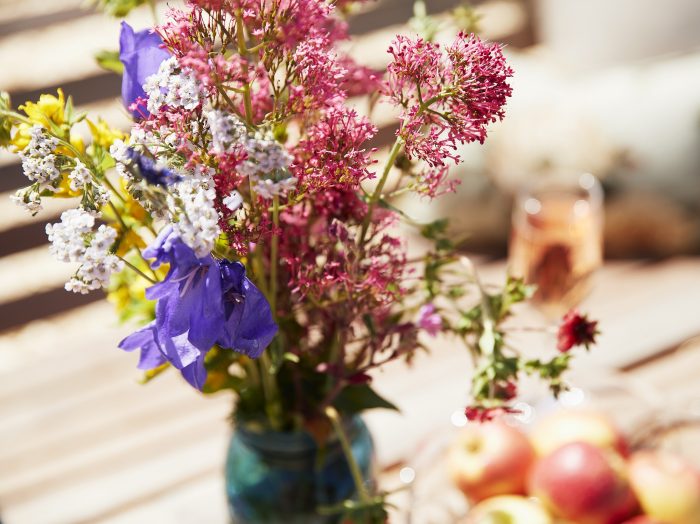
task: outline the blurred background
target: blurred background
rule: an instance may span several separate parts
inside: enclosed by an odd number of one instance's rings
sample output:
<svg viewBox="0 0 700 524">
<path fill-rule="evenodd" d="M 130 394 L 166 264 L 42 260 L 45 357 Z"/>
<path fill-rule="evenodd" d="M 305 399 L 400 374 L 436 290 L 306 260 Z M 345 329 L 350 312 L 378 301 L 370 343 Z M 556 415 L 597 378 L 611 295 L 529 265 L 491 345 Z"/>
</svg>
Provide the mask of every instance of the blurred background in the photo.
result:
<svg viewBox="0 0 700 524">
<path fill-rule="evenodd" d="M 428 13 L 434 15 L 439 40 L 450 40 L 460 28 L 477 29 L 484 38 L 504 43 L 515 75 L 504 122 L 493 125 L 485 146 L 469 145 L 461 153 L 466 161 L 454 171 L 464 180 L 456 193 L 431 203 L 418 199 L 403 202 L 417 219 L 430 220 L 449 215 L 454 234 L 467 237 L 464 249 L 483 261 L 493 261 L 499 275 L 507 255 L 513 202 L 518 189 L 538 178 L 559 170 L 594 173 L 605 191 L 604 254 L 614 261 L 593 293 L 591 311 L 609 320 L 603 342 L 602 360 L 623 367 L 677 347 L 700 332 L 697 310 L 700 282 L 700 129 L 700 3 L 696 0 L 424 0 Z M 148 521 L 217 522 L 223 513 L 213 510 L 206 520 L 187 503 L 219 489 L 219 470 L 230 398 L 207 402 L 185 390 L 174 375 L 148 386 L 148 407 L 129 360 L 115 349 L 116 341 L 130 329 L 117 324 L 100 294 L 76 295 L 62 290 L 73 269 L 50 258 L 44 227 L 72 204 L 52 201 L 34 218 L 8 199 L 25 181 L 17 157 L 2 151 L 0 155 L 0 507 L 10 507 L 11 522 L 37 522 L 35 516 L 52 510 L 56 522 Z M 97 52 L 118 49 L 119 24 L 82 0 L 0 0 L 0 89 L 10 92 L 14 106 L 62 88 L 78 107 L 128 130 L 129 120 L 119 101 L 120 78 L 95 63 Z M 382 69 L 389 60 L 385 51 L 396 32 L 412 34 L 421 21 L 406 25 L 414 13 L 411 0 L 370 0 L 351 18 L 349 51 L 360 63 Z M 698 399 L 696 351 L 679 365 L 642 376 L 659 386 L 682 381 Z M 375 147 L 391 143 L 396 127 L 391 110 L 380 105 L 375 116 L 380 128 Z M 159 510 L 143 505 L 148 496 L 171 503 L 178 492 L 178 520 L 158 520 Z M 165 456 L 151 459 L 167 438 L 166 450 L 192 457 L 190 468 L 170 470 Z M 126 19 L 138 30 L 154 22 L 148 8 L 139 8 Z M 193 423 L 217 420 L 220 425 L 204 442 L 192 428 Z M 387 389 L 410 395 L 415 386 L 387 379 Z M 115 474 L 126 457 L 142 465 Z M 423 383 L 439 383 L 441 375 L 424 371 Z M 62 512 L 67 507 L 82 508 L 76 521 Z M 625 359 L 606 350 L 620 349 L 631 340 Z M 195 411 L 195 418 L 177 420 L 177 414 Z M 452 384 L 449 393 L 460 401 L 461 390 Z M 158 2 L 158 16 L 162 21 L 167 2 Z M 398 461 L 397 451 L 385 458 L 385 465 Z M 113 490 L 108 502 L 97 502 L 101 494 Z M 88 450 L 81 455 L 72 452 L 83 444 Z M 73 491 L 62 488 L 72 483 L 83 488 Z"/>
</svg>

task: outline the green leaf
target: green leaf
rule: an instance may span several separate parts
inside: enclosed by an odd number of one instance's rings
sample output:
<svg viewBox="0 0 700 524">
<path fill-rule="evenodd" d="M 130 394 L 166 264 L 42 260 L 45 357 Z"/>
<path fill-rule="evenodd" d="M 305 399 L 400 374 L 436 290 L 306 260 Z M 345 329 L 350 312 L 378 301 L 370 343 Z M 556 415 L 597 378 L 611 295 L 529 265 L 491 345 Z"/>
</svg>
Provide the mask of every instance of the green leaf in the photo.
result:
<svg viewBox="0 0 700 524">
<path fill-rule="evenodd" d="M 129 14 L 130 11 L 137 7 L 146 3 L 146 0 L 92 0 L 91 3 L 96 4 L 98 8 L 104 11 L 108 14 L 115 17 L 124 17 Z M 150 3 L 153 0 L 149 0 Z"/>
<path fill-rule="evenodd" d="M 422 227 L 420 232 L 422 236 L 426 238 L 435 240 L 441 237 L 441 235 L 445 234 L 449 223 L 448 219 L 439 219 L 427 224 Z"/>
<path fill-rule="evenodd" d="M 374 337 L 376 336 L 376 328 L 374 322 L 374 320 L 372 316 L 368 314 L 364 314 L 362 318 L 364 323 L 368 330 L 371 336 Z"/>
<path fill-rule="evenodd" d="M 479 337 L 478 345 L 483 355 L 490 355 L 493 353 L 496 346 L 496 339 L 494 331 L 490 324 L 486 324 L 484 327 L 484 330 L 480 338 Z"/>
<path fill-rule="evenodd" d="M 72 96 L 68 96 L 64 110 L 64 118 L 67 123 L 71 126 L 74 122 L 73 123 L 74 108 L 72 98 Z"/>
<path fill-rule="evenodd" d="M 339 411 L 345 414 L 354 414 L 369 409 L 381 408 L 399 411 L 398 407 L 389 401 L 382 397 L 367 384 L 346 386 L 336 398 L 334 405 Z"/>
<path fill-rule="evenodd" d="M 6 147 L 11 143 L 12 121 L 10 118 L 2 116 L 0 119 L 0 146 Z M 5 111 L 11 111 L 11 104 L 10 95 L 4 91 L 0 91 L 0 110 Z"/>
<path fill-rule="evenodd" d="M 480 32 L 480 26 L 479 22 L 481 21 L 482 15 L 477 12 L 474 7 L 471 6 L 467 3 L 464 4 L 455 8 L 452 13 L 452 17 L 457 28 L 467 33 L 476 33 Z"/>
<path fill-rule="evenodd" d="M 119 51 L 102 50 L 95 54 L 95 59 L 98 65 L 104 69 L 122 75 L 124 67 L 119 58 Z"/>
</svg>

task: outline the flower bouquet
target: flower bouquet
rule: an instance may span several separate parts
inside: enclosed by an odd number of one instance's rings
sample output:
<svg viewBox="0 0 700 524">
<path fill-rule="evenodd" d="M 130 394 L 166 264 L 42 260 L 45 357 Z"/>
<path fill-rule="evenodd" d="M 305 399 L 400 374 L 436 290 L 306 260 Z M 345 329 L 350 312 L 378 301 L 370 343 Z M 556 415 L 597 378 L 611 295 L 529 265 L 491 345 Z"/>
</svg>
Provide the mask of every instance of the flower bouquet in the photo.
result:
<svg viewBox="0 0 700 524">
<path fill-rule="evenodd" d="M 235 393 L 234 422 L 246 435 L 237 445 L 269 439 L 269 435 L 306 435 L 314 443 L 316 472 L 331 461 L 333 442 L 343 453 L 331 476 L 345 473 L 351 484 L 320 496 L 317 476 L 308 501 L 292 490 L 292 502 L 318 515 L 349 515 L 359 521 L 384 521 L 384 496 L 368 478 L 368 458 L 360 459 L 353 443 L 368 439 L 356 415 L 369 408 L 394 408 L 371 388 L 372 370 L 426 348 L 424 336 L 442 333 L 461 338 L 475 360 L 467 417 L 481 421 L 511 409 L 521 374 L 539 374 L 559 392 L 573 345 L 590 341 L 595 326 L 584 327 L 585 341 L 568 327 L 571 337 L 550 360 L 526 360 L 506 346 L 503 324 L 513 305 L 528 298 L 529 288 L 511 277 L 500 290 L 486 290 L 447 233 L 445 220 L 419 225 L 394 205 L 394 197 L 409 191 L 431 199 L 456 187 L 448 168 L 459 161 L 458 147 L 486 139 L 487 125 L 503 117 L 511 73 L 499 46 L 461 32 L 447 48 L 422 38 L 397 36 L 388 50 L 392 60 L 384 73 L 359 65 L 335 45 L 349 36 L 344 18 L 356 2 L 345 0 L 189 0 L 183 9 L 171 9 L 165 23 L 138 32 L 122 22 L 119 57 L 123 76 L 122 99 L 134 122 L 128 134 L 75 112 L 70 97 L 46 94 L 13 110 L 8 95 L 0 97 L 0 144 L 18 153 L 30 185 L 16 193 L 15 201 L 37 214 L 44 198 L 73 198 L 76 205 L 46 229 L 54 257 L 77 267 L 65 289 L 80 293 L 104 289 L 122 319 L 141 325 L 118 346 L 139 353 L 137 366 L 148 381 L 173 368 L 195 389 L 207 394 L 228 390 Z M 398 107 L 399 127 L 389 152 L 371 147 L 377 129 L 358 108 L 363 97 L 369 104 L 388 103 Z M 402 222 L 416 228 L 433 245 L 421 257 L 409 258 L 398 225 Z M 240 519 L 262 520 L 243 489 L 232 478 L 231 504 Z M 273 491 L 284 506 L 280 492 L 302 482 L 284 477 Z M 232 445 L 231 455 L 247 465 L 237 475 L 259 475 Z M 135 3 L 101 1 L 122 15 Z M 84 141 L 79 130 L 87 127 L 90 139 Z"/>
</svg>

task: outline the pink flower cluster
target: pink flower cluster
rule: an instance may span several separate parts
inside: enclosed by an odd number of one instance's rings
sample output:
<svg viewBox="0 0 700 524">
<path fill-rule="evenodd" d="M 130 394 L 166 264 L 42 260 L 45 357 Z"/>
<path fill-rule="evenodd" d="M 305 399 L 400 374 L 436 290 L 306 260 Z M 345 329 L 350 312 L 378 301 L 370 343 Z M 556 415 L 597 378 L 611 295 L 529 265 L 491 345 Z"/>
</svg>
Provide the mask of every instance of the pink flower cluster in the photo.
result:
<svg viewBox="0 0 700 524">
<path fill-rule="evenodd" d="M 335 105 L 342 102 L 346 96 L 340 87 L 348 73 L 338 61 L 335 52 L 331 50 L 328 36 L 316 36 L 301 43 L 295 50 L 292 58 L 293 62 L 296 82 L 291 88 L 289 103 L 291 110 L 296 113 L 317 109 L 329 105 Z"/>
<path fill-rule="evenodd" d="M 373 152 L 364 145 L 376 134 L 376 128 L 367 118 L 359 116 L 355 110 L 342 105 L 334 105 L 327 109 L 308 129 L 305 137 L 300 141 L 295 149 L 296 162 L 293 166 L 302 188 L 313 193 L 332 188 L 342 188 L 346 189 L 357 188 L 360 182 L 374 176 L 369 169 L 373 162 L 369 154 Z"/>
<path fill-rule="evenodd" d="M 394 59 L 388 68 L 388 77 L 385 89 L 394 104 L 401 107 L 399 136 L 404 140 L 407 157 L 424 161 L 428 167 L 419 175 L 422 191 L 430 196 L 438 195 L 446 182 L 445 166 L 448 159 L 459 163 L 458 146 L 475 141 L 483 143 L 487 133 L 486 125 L 504 117 L 504 105 L 512 90 L 507 81 L 513 71 L 507 66 L 500 45 L 483 43 L 477 36 L 460 33 L 454 43 L 444 51 L 438 44 L 398 35 L 389 50 Z"/>
</svg>

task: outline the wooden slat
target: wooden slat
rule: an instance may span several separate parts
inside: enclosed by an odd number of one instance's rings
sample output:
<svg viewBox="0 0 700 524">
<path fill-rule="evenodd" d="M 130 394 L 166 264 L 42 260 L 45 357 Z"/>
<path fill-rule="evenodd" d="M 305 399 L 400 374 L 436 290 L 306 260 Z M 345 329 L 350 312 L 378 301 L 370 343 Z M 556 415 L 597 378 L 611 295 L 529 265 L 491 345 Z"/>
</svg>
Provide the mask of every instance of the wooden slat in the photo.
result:
<svg viewBox="0 0 700 524">
<path fill-rule="evenodd" d="M 0 258 L 0 304 L 32 294 L 49 290 L 64 284 L 71 276 L 75 269 L 72 264 L 66 264 L 56 261 L 49 253 L 44 245 L 36 248 Z"/>
<path fill-rule="evenodd" d="M 34 88 L 10 91 L 10 94 L 13 104 L 17 106 L 25 102 L 38 100 L 41 94 L 45 93 L 56 94 L 58 88 L 62 89 L 66 96 L 72 96 L 75 105 L 90 104 L 121 96 L 121 77 L 113 72 L 98 72 L 85 77 L 56 83 Z"/>
<path fill-rule="evenodd" d="M 218 470 L 228 433 L 226 429 L 218 431 L 210 426 L 199 430 L 200 434 L 189 444 L 181 444 L 165 453 L 152 459 L 147 458 L 137 463 L 127 463 L 126 467 L 107 476 L 90 479 L 76 485 L 65 487 L 59 484 L 54 490 L 23 504 L 5 507 L 4 518 L 11 522 L 19 524 L 36 522 L 38 516 L 44 524 L 63 523 L 98 522 L 102 517 L 120 513 L 121 508 L 128 507 L 135 501 L 148 501 L 151 497 L 161 495 Z M 168 447 L 167 435 L 163 435 L 163 447 Z M 217 501 L 206 501 L 207 505 Z"/>
<path fill-rule="evenodd" d="M 61 287 L 5 303 L 0 305 L 0 332 L 7 329 L 30 322 L 39 318 L 47 317 L 103 299 L 101 295 L 94 293 L 84 295 L 73 293 L 68 293 Z"/>
</svg>

